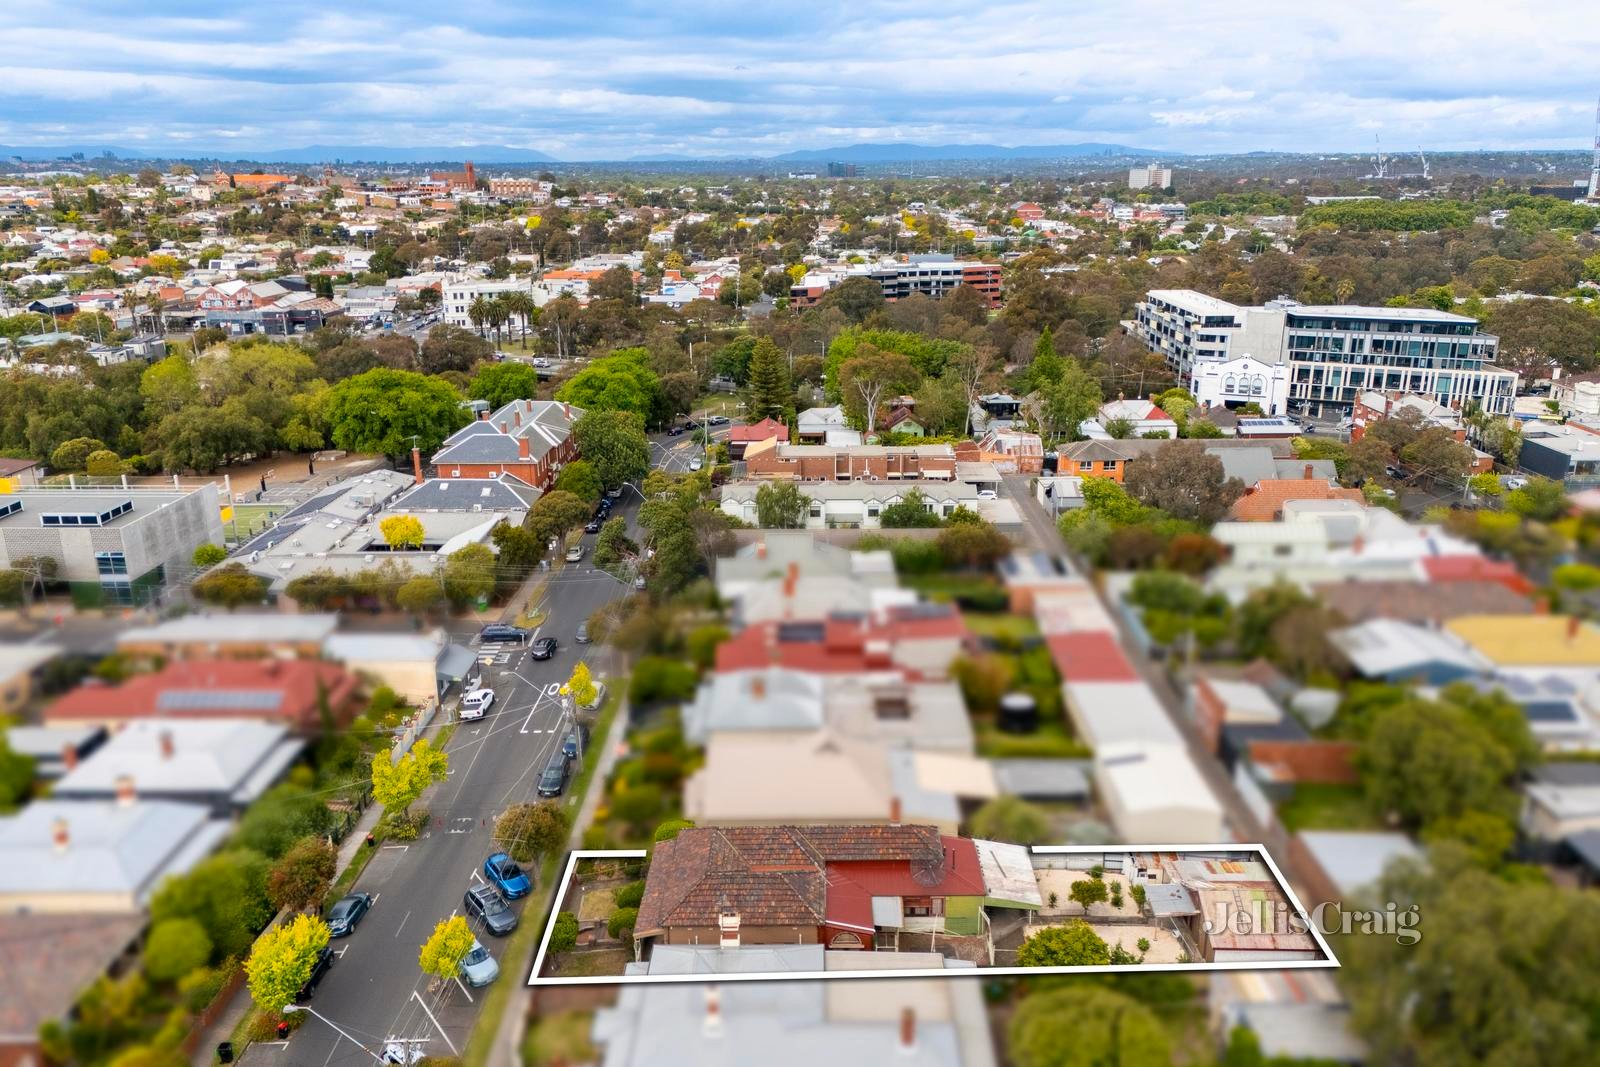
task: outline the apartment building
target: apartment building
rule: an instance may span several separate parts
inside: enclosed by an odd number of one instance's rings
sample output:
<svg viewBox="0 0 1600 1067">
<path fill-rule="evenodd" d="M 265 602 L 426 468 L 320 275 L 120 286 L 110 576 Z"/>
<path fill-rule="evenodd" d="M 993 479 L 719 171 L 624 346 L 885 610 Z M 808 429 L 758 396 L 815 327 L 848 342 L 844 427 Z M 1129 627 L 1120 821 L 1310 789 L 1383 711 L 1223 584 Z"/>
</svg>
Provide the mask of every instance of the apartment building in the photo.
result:
<svg viewBox="0 0 1600 1067">
<path fill-rule="evenodd" d="M 0 567 L 13 566 L 20 559 L 46 557 L 56 560 L 59 580 L 68 584 L 75 601 L 82 605 L 147 603 L 157 595 L 169 577 L 187 575 L 194 550 L 203 543 L 223 544 L 222 501 L 216 485 L 208 484 L 192 489 L 135 489 L 106 486 L 92 489 L 24 489 L 0 496 Z"/>
<path fill-rule="evenodd" d="M 834 285 L 853 277 L 868 277 L 880 284 L 886 300 L 893 301 L 918 293 L 938 299 L 962 284 L 976 290 L 990 307 L 1000 307 L 1002 269 L 999 264 L 955 259 L 944 255 L 910 256 L 906 262 L 888 262 L 839 270 L 811 272 L 790 289 L 791 305 L 801 308 L 816 306 Z"/>
<path fill-rule="evenodd" d="M 444 282 L 441 305 L 443 320 L 446 324 L 468 329 L 477 329 L 470 316 L 470 309 L 474 300 L 480 297 L 491 299 L 510 293 L 523 293 L 533 296 L 533 288 L 528 278 L 493 279 L 481 278 L 458 278 Z M 514 316 L 508 326 L 514 329 L 521 328 L 524 324 L 519 316 Z"/>
<path fill-rule="evenodd" d="M 1172 171 L 1170 167 L 1164 167 L 1159 163 L 1153 163 L 1147 166 L 1130 168 L 1128 178 L 1128 187 L 1135 190 L 1149 188 L 1164 189 L 1172 186 Z"/>
<path fill-rule="evenodd" d="M 506 199 L 522 200 L 537 203 L 544 203 L 550 200 L 553 189 L 553 183 L 529 177 L 501 177 L 489 179 L 489 192 L 494 196 Z"/>
<path fill-rule="evenodd" d="M 1193 390 L 1207 381 L 1206 395 L 1231 406 L 1254 400 L 1270 411 L 1276 399 L 1273 377 L 1281 367 L 1287 374 L 1283 409 L 1315 417 L 1350 413 L 1361 391 L 1419 394 L 1456 410 L 1473 400 L 1492 413 L 1509 414 L 1518 387 L 1517 373 L 1494 366 L 1499 338 L 1480 332 L 1480 322 L 1470 317 L 1434 309 L 1304 305 L 1283 297 L 1261 306 L 1242 306 L 1191 290 L 1151 290 L 1137 306 L 1132 332 L 1152 351 L 1161 355 Z M 1235 371 L 1232 393 L 1225 386 L 1228 372 Z M 1224 372 L 1220 389 L 1216 381 L 1218 369 Z"/>
</svg>

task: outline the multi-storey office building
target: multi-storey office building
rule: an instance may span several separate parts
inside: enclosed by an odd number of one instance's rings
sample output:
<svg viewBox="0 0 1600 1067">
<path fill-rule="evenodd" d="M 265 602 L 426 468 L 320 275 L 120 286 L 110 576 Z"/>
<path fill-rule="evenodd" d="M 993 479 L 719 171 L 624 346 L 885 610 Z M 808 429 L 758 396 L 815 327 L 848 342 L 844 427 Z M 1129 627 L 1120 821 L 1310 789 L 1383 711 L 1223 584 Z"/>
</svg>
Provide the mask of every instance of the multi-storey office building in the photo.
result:
<svg viewBox="0 0 1600 1067">
<path fill-rule="evenodd" d="M 513 277 L 508 279 L 460 278 L 448 281 L 443 285 L 441 303 L 443 320 L 446 324 L 468 329 L 479 329 L 471 320 L 471 306 L 478 297 L 492 299 L 512 293 L 534 294 L 530 279 Z M 510 325 L 514 330 L 522 324 L 522 316 L 513 316 Z"/>
<path fill-rule="evenodd" d="M 835 284 L 852 277 L 863 276 L 879 282 L 886 300 L 893 301 L 918 293 L 937 299 L 964 285 L 976 290 L 990 307 L 999 307 L 1001 302 L 1002 268 L 998 263 L 958 260 L 936 254 L 925 256 L 913 256 L 905 263 L 891 262 L 854 268 L 846 271 L 819 271 L 808 274 L 792 287 L 790 293 L 791 305 L 799 308 L 814 307 Z"/>
<path fill-rule="evenodd" d="M 1517 389 L 1517 373 L 1494 366 L 1499 339 L 1480 331 L 1476 318 L 1432 309 L 1302 305 L 1282 297 L 1263 306 L 1241 306 L 1190 290 L 1152 290 L 1137 307 L 1133 333 L 1153 351 L 1163 356 L 1191 389 L 1203 380 L 1224 378 L 1231 363 L 1250 371 L 1252 382 L 1262 367 L 1282 368 L 1286 378 L 1284 404 L 1287 410 L 1313 416 L 1348 413 L 1361 391 L 1414 393 L 1457 409 L 1474 400 L 1490 413 L 1509 414 Z M 1228 403 L 1263 399 L 1245 391 L 1222 397 Z"/>
</svg>

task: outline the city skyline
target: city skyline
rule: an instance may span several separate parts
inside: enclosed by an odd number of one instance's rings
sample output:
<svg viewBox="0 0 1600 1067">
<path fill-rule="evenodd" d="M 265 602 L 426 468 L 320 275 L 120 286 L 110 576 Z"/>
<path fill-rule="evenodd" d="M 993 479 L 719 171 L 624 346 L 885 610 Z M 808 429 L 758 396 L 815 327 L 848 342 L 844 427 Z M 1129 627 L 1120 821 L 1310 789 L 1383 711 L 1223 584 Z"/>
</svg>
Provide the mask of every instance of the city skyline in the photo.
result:
<svg viewBox="0 0 1600 1067">
<path fill-rule="evenodd" d="M 1280 10 L 1252 0 L 1222 15 L 1152 0 L 1126 7 L 999 4 L 954 15 L 887 2 L 793 13 L 704 4 L 691 13 L 636 4 L 529 14 L 497 5 L 439 16 L 432 6 L 398 2 L 373 12 L 330 12 L 299 0 L 199 19 L 172 3 L 96 5 L 92 26 L 63 17 L 62 5 L 25 0 L 0 13 L 0 30 L 14 44 L 0 78 L 0 145 L 102 144 L 153 153 L 241 156 L 304 145 L 501 145 L 534 150 L 561 161 L 772 156 L 858 143 L 1050 145 L 1102 141 L 1167 153 L 1370 152 L 1379 137 L 1385 150 L 1585 149 L 1593 129 L 1594 85 L 1572 80 L 1600 42 L 1600 29 L 1564 0 L 1548 20 L 1516 22 L 1427 2 L 1379 6 L 1366 0 L 1333 13 Z M 1565 33 L 1550 40 L 1540 27 L 1560 21 Z"/>
</svg>

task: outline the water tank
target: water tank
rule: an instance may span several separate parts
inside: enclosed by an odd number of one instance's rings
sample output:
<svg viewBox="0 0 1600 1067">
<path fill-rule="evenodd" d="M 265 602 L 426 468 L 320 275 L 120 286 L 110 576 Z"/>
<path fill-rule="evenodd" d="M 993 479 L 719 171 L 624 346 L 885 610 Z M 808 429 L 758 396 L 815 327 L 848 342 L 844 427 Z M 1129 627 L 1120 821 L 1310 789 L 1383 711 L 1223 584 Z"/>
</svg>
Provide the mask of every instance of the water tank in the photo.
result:
<svg viewBox="0 0 1600 1067">
<path fill-rule="evenodd" d="M 1011 733 L 1032 733 L 1038 729 L 1038 711 L 1037 704 L 1033 696 L 1025 692 L 1013 692 L 1004 695 L 1000 701 L 998 726 L 1001 731 Z"/>
</svg>

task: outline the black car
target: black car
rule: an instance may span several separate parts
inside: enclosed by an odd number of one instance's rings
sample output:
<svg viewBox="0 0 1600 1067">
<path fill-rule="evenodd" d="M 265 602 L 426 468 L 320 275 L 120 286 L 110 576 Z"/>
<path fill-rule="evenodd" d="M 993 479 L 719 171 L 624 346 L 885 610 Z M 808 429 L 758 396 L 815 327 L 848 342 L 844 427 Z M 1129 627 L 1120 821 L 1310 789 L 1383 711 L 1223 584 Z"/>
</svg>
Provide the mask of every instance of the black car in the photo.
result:
<svg viewBox="0 0 1600 1067">
<path fill-rule="evenodd" d="M 673 425 L 667 432 L 668 436 L 674 437 L 679 436 L 685 432 L 685 428 L 680 425 Z"/>
<path fill-rule="evenodd" d="M 295 1003 L 303 1003 L 311 998 L 320 982 L 331 967 L 337 957 L 331 948 L 325 946 L 320 952 L 309 976 L 295 997 Z"/>
<path fill-rule="evenodd" d="M 601 528 L 605 519 L 601 517 L 594 517 L 584 527 L 586 533 L 597 533 Z"/>
<path fill-rule="evenodd" d="M 522 628 L 505 624 L 492 624 L 482 629 L 479 636 L 481 643 L 527 643 L 528 631 Z"/>
<path fill-rule="evenodd" d="M 537 787 L 537 792 L 540 797 L 552 798 L 560 796 L 566 784 L 572 759 L 563 749 L 553 753 L 541 775 Z"/>
<path fill-rule="evenodd" d="M 558 640 L 551 637 L 541 637 L 532 642 L 531 651 L 532 658 L 539 660 L 548 660 L 554 655 L 558 648 Z"/>
<path fill-rule="evenodd" d="M 354 932 L 357 926 L 372 905 L 373 897 L 365 893 L 354 893 L 341 898 L 330 911 L 327 919 L 331 936 L 336 938 L 346 936 Z"/>
<path fill-rule="evenodd" d="M 580 754 L 580 750 L 587 749 L 590 735 L 589 727 L 585 724 L 580 724 L 573 730 L 569 731 L 563 742 L 561 752 L 570 759 L 576 759 Z"/>
<path fill-rule="evenodd" d="M 488 932 L 497 936 L 506 936 L 518 927 L 518 917 L 498 890 L 492 886 L 485 884 L 475 886 L 467 890 L 463 899 L 464 909 L 469 919 L 480 919 Z"/>
</svg>

